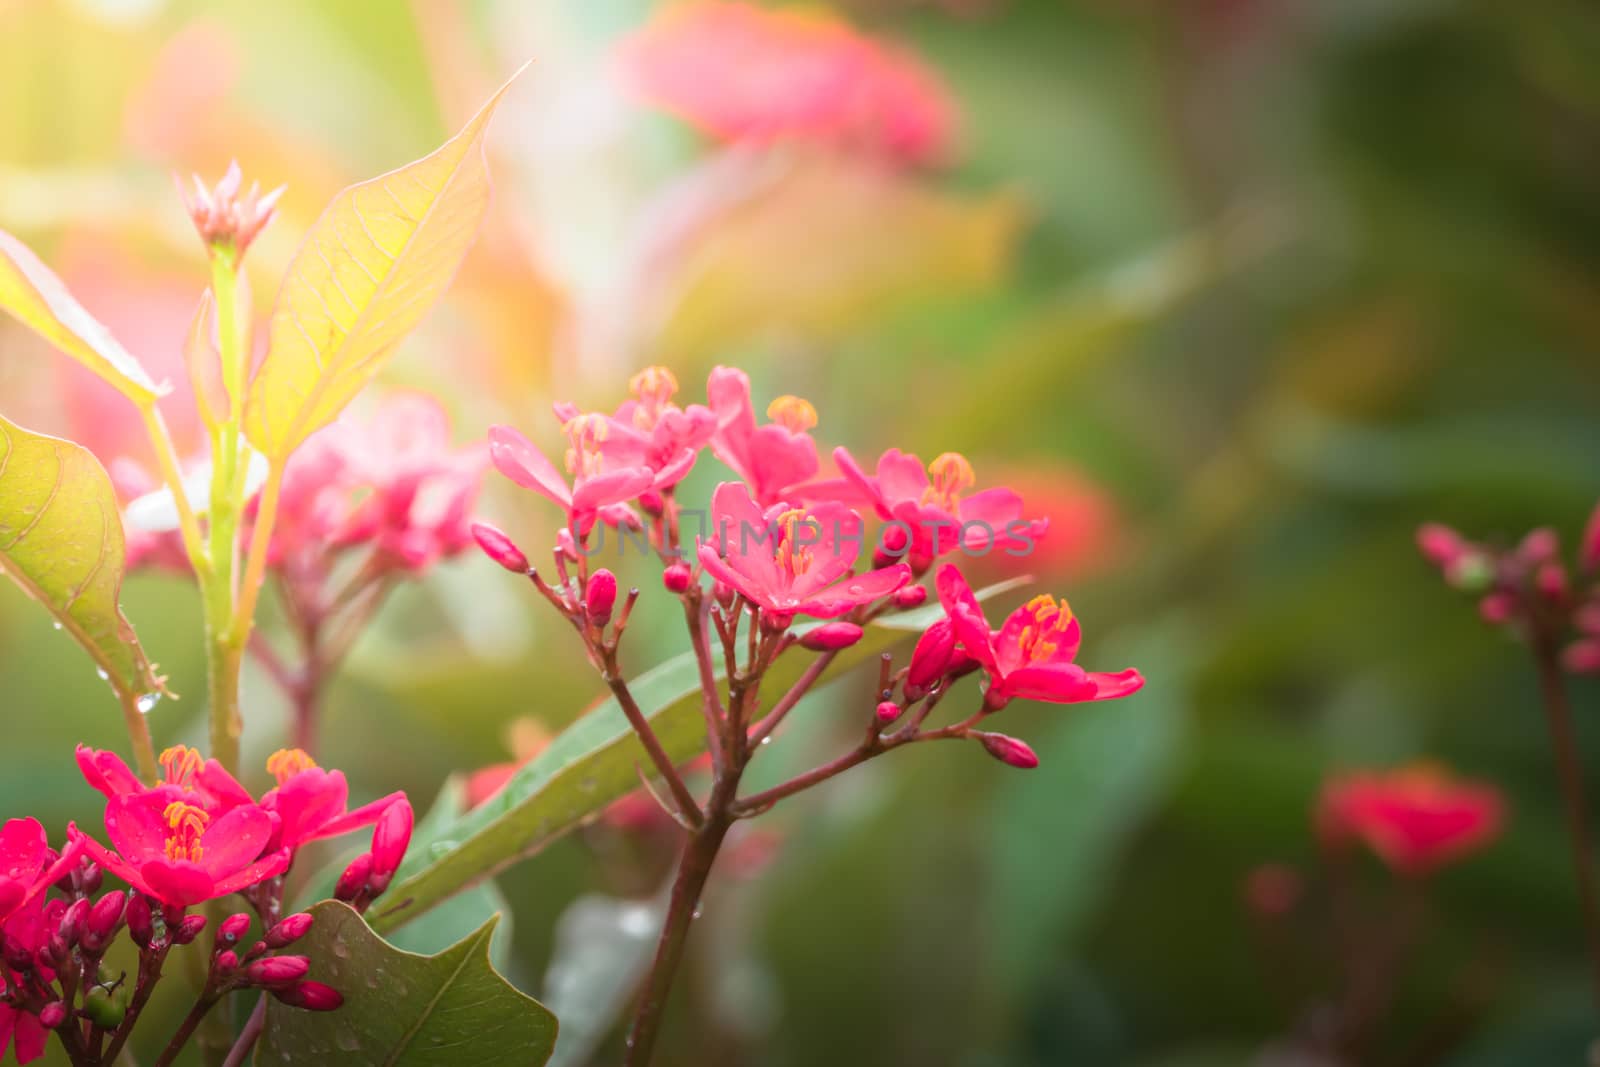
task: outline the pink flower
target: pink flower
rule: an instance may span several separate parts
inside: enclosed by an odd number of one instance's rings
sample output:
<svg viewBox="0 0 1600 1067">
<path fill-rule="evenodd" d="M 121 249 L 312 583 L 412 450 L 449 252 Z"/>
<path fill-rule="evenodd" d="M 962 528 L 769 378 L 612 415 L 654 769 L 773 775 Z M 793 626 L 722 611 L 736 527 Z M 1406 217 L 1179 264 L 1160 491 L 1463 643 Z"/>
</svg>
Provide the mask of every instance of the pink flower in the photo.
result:
<svg viewBox="0 0 1600 1067">
<path fill-rule="evenodd" d="M 191 197 L 179 182 L 179 191 L 199 235 L 208 246 L 225 249 L 234 260 L 242 256 L 259 233 L 272 220 L 276 205 L 287 187 L 281 186 L 265 195 L 261 194 L 259 184 L 254 182 L 241 197 L 242 175 L 237 163 L 233 161 L 213 189 L 208 189 L 197 175 L 193 176 L 194 193 Z"/>
<path fill-rule="evenodd" d="M 348 784 L 344 772 L 323 770 L 305 753 L 298 749 L 279 749 L 267 759 L 267 768 L 278 784 L 261 797 L 260 807 L 278 818 L 268 848 L 294 851 L 312 841 L 349 832 L 375 823 L 393 804 L 408 804 L 405 792 L 397 791 L 353 810 L 347 810 Z"/>
<path fill-rule="evenodd" d="M 78 765 L 88 784 L 108 798 L 154 792 L 168 799 L 180 799 L 202 808 L 212 815 L 220 814 L 236 806 L 253 803 L 251 793 L 214 759 L 206 759 L 195 749 L 185 746 L 173 746 L 163 750 L 159 758 L 164 778 L 153 788 L 146 787 L 120 757 L 113 752 L 93 749 L 80 745 L 75 749 Z"/>
<path fill-rule="evenodd" d="M 772 422 L 757 427 L 753 411 L 748 376 L 741 370 L 719 366 L 712 370 L 707 387 L 709 405 L 718 419 L 718 428 L 710 443 L 714 454 L 748 485 L 756 501 L 765 507 L 783 501 L 785 492 L 815 476 L 819 466 L 816 444 L 808 432 L 817 424 L 817 413 L 809 402 L 794 396 L 781 396 L 770 404 L 766 412 Z"/>
<path fill-rule="evenodd" d="M 635 398 L 620 405 L 613 416 L 593 416 L 607 419 L 606 431 L 595 445 L 611 467 L 649 467 L 654 473 L 654 490 L 672 488 L 690 472 L 700 452 L 717 428 L 717 418 L 706 406 L 694 404 L 682 409 L 670 400 L 680 389 L 676 378 L 667 367 L 651 366 L 630 378 L 629 389 Z M 558 403 L 554 409 L 564 425 L 570 425 L 583 414 L 571 403 Z"/>
<path fill-rule="evenodd" d="M 9 921 L 42 895 L 60 877 L 70 871 L 78 861 L 78 849 L 72 846 L 59 856 L 50 849 L 44 829 L 34 818 L 9 819 L 0 829 L 0 928 L 10 932 Z"/>
<path fill-rule="evenodd" d="M 1011 489 L 998 487 L 963 496 L 977 481 L 971 464 L 959 453 L 942 453 L 925 470 L 918 456 L 890 448 L 879 459 L 875 476 L 867 475 L 846 448 L 840 447 L 833 454 L 844 476 L 842 481 L 871 504 L 882 519 L 896 524 L 898 539 L 892 546 L 895 556 L 905 556 L 916 573 L 924 573 L 937 557 L 960 548 L 981 556 L 997 548 L 1018 553 L 1028 552 L 1049 528 L 1047 519 L 1023 520 L 1023 498 Z M 826 494 L 835 483 L 817 483 L 817 489 Z"/>
<path fill-rule="evenodd" d="M 384 396 L 370 421 L 344 438 L 350 473 L 358 492 L 369 491 L 333 535 L 336 544 L 347 545 L 371 542 L 383 556 L 411 572 L 421 572 L 439 560 L 459 554 L 471 543 L 470 512 L 479 490 L 486 457 L 480 444 L 452 451 L 449 417 L 437 400 L 421 392 L 396 391 Z"/>
<path fill-rule="evenodd" d="M 987 671 L 990 682 L 984 701 L 995 710 L 1016 697 L 1054 703 L 1070 703 L 1119 698 L 1140 690 L 1145 680 L 1134 668 L 1114 673 L 1089 672 L 1073 662 L 1081 641 L 1081 627 L 1066 602 L 1040 595 L 1012 613 L 998 631 L 990 629 L 974 594 L 955 565 L 945 564 L 935 577 L 939 596 L 960 646 Z"/>
<path fill-rule="evenodd" d="M 706 571 L 776 617 L 804 615 L 830 619 L 894 592 L 911 580 L 911 569 L 904 562 L 851 578 L 852 568 L 862 548 L 860 517 L 840 504 L 824 503 L 807 510 L 774 508 L 763 514 L 744 485 L 736 483 L 721 483 L 712 498 L 713 538 L 701 541 L 698 557 Z"/>
<path fill-rule="evenodd" d="M 1409 875 L 1423 875 L 1488 843 L 1500 832 L 1504 806 L 1499 790 L 1490 785 L 1456 779 L 1440 767 L 1418 764 L 1383 773 L 1359 772 L 1331 779 L 1323 786 L 1315 816 L 1320 833 L 1333 844 L 1352 839 L 1361 840 L 1395 870 Z"/>
<path fill-rule="evenodd" d="M 495 467 L 515 484 L 542 494 L 567 510 L 568 526 L 585 537 L 598 520 L 613 525 L 637 525 L 637 519 L 626 504 L 656 484 L 656 472 L 644 463 L 643 447 L 621 464 L 614 446 L 609 451 L 604 447 L 611 437 L 611 419 L 601 415 L 580 415 L 566 421 L 564 429 L 570 440 L 565 463 L 574 480 L 570 485 L 536 446 L 518 431 L 508 426 L 493 426 L 489 432 L 490 456 Z"/>
<path fill-rule="evenodd" d="M 675 8 L 636 37 L 623 55 L 624 71 L 637 92 L 713 136 L 722 140 L 758 142 L 792 139 L 856 149 L 906 164 L 928 164 L 946 156 L 953 135 L 954 111 L 942 85 L 924 65 L 910 55 L 868 39 L 835 17 L 811 11 L 769 10 L 743 3 L 701 3 Z"/>
<path fill-rule="evenodd" d="M 1586 572 L 1592 572 L 1600 568 L 1600 504 L 1597 504 L 1588 521 L 1579 546 L 1579 567 Z"/>
<path fill-rule="evenodd" d="M 274 818 L 255 804 L 241 804 L 214 818 L 206 809 L 172 797 L 159 789 L 146 792 L 113 796 L 106 806 L 105 826 L 116 852 L 110 851 L 71 825 L 69 834 L 95 862 L 144 894 L 176 907 L 186 907 L 242 890 L 286 871 L 291 855 L 286 848 L 262 855 L 274 831 Z"/>
</svg>

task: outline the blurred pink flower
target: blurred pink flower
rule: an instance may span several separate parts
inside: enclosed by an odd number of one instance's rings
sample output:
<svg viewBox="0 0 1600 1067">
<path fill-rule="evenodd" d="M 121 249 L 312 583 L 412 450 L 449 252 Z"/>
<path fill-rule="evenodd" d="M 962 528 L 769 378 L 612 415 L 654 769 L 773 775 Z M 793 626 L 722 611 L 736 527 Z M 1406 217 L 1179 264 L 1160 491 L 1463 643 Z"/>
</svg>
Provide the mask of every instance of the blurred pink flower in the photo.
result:
<svg viewBox="0 0 1600 1067">
<path fill-rule="evenodd" d="M 768 405 L 767 416 L 774 421 L 758 426 L 754 417 L 748 376 L 741 370 L 720 366 L 712 369 L 707 388 L 709 406 L 718 419 L 718 427 L 710 442 L 713 453 L 746 483 L 757 503 L 766 506 L 781 502 L 785 493 L 815 475 L 819 465 L 816 444 L 809 432 L 817 423 L 816 411 L 809 402 L 794 396 L 781 396 Z"/>
<path fill-rule="evenodd" d="M 1416 764 L 1384 773 L 1358 772 L 1330 779 L 1322 788 L 1315 814 L 1319 832 L 1332 844 L 1359 839 L 1399 873 L 1422 875 L 1491 842 L 1502 828 L 1504 804 L 1499 790 L 1490 784 L 1458 780 L 1442 768 L 1432 764 Z"/>
<path fill-rule="evenodd" d="M 948 156 L 956 125 L 953 104 L 940 80 L 915 56 L 866 37 L 838 18 L 816 10 L 767 10 L 747 3 L 694 3 L 671 9 L 627 43 L 622 55 L 624 77 L 638 94 L 720 140 L 764 142 L 789 139 L 846 147 L 905 164 L 926 165 Z"/>
<path fill-rule="evenodd" d="M 606 420 L 606 432 L 596 440 L 598 449 L 610 465 L 617 467 L 649 467 L 654 473 L 654 488 L 660 490 L 674 486 L 689 474 L 699 454 L 717 428 L 717 418 L 706 406 L 693 404 L 683 409 L 671 400 L 680 387 L 674 374 L 665 367 L 651 366 L 633 376 L 628 385 L 634 398 L 620 405 L 613 416 L 598 416 Z M 583 414 L 574 404 L 562 402 L 555 405 L 555 411 L 562 424 L 572 426 Z"/>
</svg>

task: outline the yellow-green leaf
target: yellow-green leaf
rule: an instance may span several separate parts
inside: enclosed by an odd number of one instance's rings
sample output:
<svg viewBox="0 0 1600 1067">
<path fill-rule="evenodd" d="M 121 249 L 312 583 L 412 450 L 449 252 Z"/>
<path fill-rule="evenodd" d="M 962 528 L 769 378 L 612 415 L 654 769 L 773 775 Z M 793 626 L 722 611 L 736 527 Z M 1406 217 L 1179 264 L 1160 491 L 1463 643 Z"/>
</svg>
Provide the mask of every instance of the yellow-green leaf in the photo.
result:
<svg viewBox="0 0 1600 1067">
<path fill-rule="evenodd" d="M 62 282 L 27 246 L 7 232 L 0 230 L 0 306 L 61 351 L 79 361 L 139 405 L 148 405 L 168 390 L 156 384 L 133 356 L 120 345 L 105 326 L 87 312 Z"/>
<path fill-rule="evenodd" d="M 290 265 L 271 316 L 269 352 L 250 389 L 245 422 L 246 435 L 268 458 L 284 458 L 306 437 L 332 420 L 381 368 L 398 344 L 420 321 L 450 283 L 476 235 L 488 203 L 490 186 L 482 145 L 487 124 L 510 82 L 506 83 L 457 135 L 424 159 L 341 191 L 312 227 Z"/>
<path fill-rule="evenodd" d="M 107 473 L 89 451 L 71 442 L 30 432 L 0 417 L 0 569 L 51 612 L 59 626 L 81 644 L 119 695 L 132 700 L 161 692 L 161 683 L 118 604 L 125 560 L 124 534 L 114 492 Z"/>
</svg>

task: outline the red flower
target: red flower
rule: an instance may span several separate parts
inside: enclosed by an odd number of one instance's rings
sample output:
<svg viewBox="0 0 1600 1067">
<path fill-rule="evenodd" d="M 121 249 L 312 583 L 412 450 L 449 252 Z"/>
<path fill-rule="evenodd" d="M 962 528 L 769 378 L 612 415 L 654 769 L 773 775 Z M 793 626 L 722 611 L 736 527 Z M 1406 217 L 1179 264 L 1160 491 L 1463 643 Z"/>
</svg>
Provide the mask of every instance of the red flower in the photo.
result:
<svg viewBox="0 0 1600 1067">
<path fill-rule="evenodd" d="M 50 847 L 43 826 L 33 818 L 9 819 L 0 829 L 0 928 L 12 934 L 11 920 L 23 914 L 33 902 L 41 898 L 47 889 L 78 862 L 79 849 L 71 844 L 59 857 Z"/>
<path fill-rule="evenodd" d="M 937 557 L 960 548 L 981 556 L 997 548 L 1022 553 L 1030 550 L 1049 528 L 1047 519 L 1024 520 L 1022 497 L 1009 488 L 995 487 L 962 497 L 977 482 L 971 464 L 959 453 L 943 453 L 924 469 L 920 457 L 891 448 L 879 458 L 875 476 L 867 475 L 846 448 L 836 448 L 833 455 L 845 477 L 836 483 L 817 483 L 815 488 L 824 494 L 852 489 L 869 503 L 884 520 L 898 524 L 899 538 L 894 548 L 897 555 L 904 555 L 918 574 L 924 572 Z"/>
<path fill-rule="evenodd" d="M 310 841 L 341 834 L 375 823 L 392 804 L 407 802 L 405 793 L 398 791 L 356 809 L 347 811 L 348 785 L 344 772 L 322 770 L 303 750 L 290 749 L 276 751 L 267 761 L 267 768 L 279 784 L 262 796 L 260 807 L 278 818 L 268 848 L 294 851 Z"/>
<path fill-rule="evenodd" d="M 614 445 L 609 451 L 604 446 L 610 438 L 611 421 L 607 416 L 579 416 L 567 420 L 564 427 L 570 442 L 565 465 L 574 478 L 571 486 L 532 442 L 509 426 L 493 426 L 489 432 L 490 456 L 495 467 L 518 486 L 536 491 L 566 509 L 569 526 L 585 536 L 597 520 L 614 525 L 637 525 L 637 518 L 626 504 L 656 483 L 656 472 L 645 464 L 642 448 L 625 463 L 620 461 Z"/>
<path fill-rule="evenodd" d="M 1397 872 L 1422 876 L 1491 842 L 1501 829 L 1504 805 L 1499 790 L 1488 784 L 1458 780 L 1437 765 L 1417 764 L 1384 773 L 1359 772 L 1331 779 L 1322 788 L 1316 811 L 1317 827 L 1327 841 L 1338 844 L 1352 839 L 1362 841 Z"/>
<path fill-rule="evenodd" d="M 936 580 L 939 596 L 960 646 L 985 669 L 991 681 L 984 700 L 996 710 L 1015 697 L 1054 703 L 1069 703 L 1118 698 L 1139 691 L 1145 679 L 1134 668 L 1114 673 L 1090 672 L 1073 662 L 1081 641 L 1081 627 L 1066 602 L 1038 596 L 1011 614 L 999 630 L 991 630 L 972 591 L 956 566 L 947 564 L 940 568 Z"/>
<path fill-rule="evenodd" d="M 826 503 L 807 510 L 775 508 L 765 515 L 740 483 L 721 483 L 712 499 L 713 537 L 700 543 L 698 559 L 707 572 L 774 616 L 785 617 L 800 614 L 829 619 L 893 593 L 912 579 L 910 567 L 902 563 L 849 578 L 862 546 L 860 516 L 839 504 Z"/>
<path fill-rule="evenodd" d="M 262 855 L 274 832 L 274 818 L 255 804 L 239 804 L 216 818 L 204 808 L 173 797 L 164 789 L 115 796 L 106 804 L 105 826 L 116 852 L 111 852 L 72 825 L 68 833 L 93 860 L 140 892 L 173 906 L 186 907 L 235 892 L 285 872 L 291 855 L 286 848 Z"/>
<path fill-rule="evenodd" d="M 808 11 L 773 11 L 742 3 L 699 3 L 678 8 L 642 32 L 624 54 L 625 71 L 636 89 L 644 96 L 719 139 L 763 142 L 787 138 L 844 146 L 913 165 L 935 162 L 947 153 L 952 136 L 953 109 L 941 84 L 916 58 L 868 39 L 837 18 Z"/>
<path fill-rule="evenodd" d="M 758 426 L 754 417 L 748 376 L 741 370 L 719 366 L 713 369 L 708 381 L 708 403 L 718 419 L 718 428 L 710 443 L 714 454 L 748 485 L 754 499 L 765 507 L 783 501 L 785 492 L 815 476 L 819 466 L 816 443 L 808 432 L 817 424 L 817 414 L 811 403 L 794 396 L 781 396 L 770 404 L 766 413 L 773 422 Z"/>
</svg>

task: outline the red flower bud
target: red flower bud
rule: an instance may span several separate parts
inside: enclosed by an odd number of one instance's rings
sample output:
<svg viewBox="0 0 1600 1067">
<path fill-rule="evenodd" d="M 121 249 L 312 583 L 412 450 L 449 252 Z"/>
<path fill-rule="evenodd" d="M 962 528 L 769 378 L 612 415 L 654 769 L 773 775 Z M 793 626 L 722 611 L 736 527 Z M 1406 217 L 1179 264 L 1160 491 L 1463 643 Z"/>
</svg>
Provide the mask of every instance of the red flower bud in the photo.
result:
<svg viewBox="0 0 1600 1067">
<path fill-rule="evenodd" d="M 89 952 L 97 954 L 107 946 L 120 928 L 128 899 L 124 893 L 114 892 L 105 895 L 91 907 L 85 921 L 82 943 Z"/>
<path fill-rule="evenodd" d="M 1565 600 L 1568 590 L 1568 579 L 1566 569 L 1560 562 L 1552 561 L 1540 565 L 1535 576 L 1536 587 L 1541 595 L 1548 600 L 1558 603 Z"/>
<path fill-rule="evenodd" d="M 184 916 L 176 925 L 171 927 L 173 944 L 183 945 L 191 943 L 203 932 L 207 924 L 207 919 L 204 915 L 195 914 Z"/>
<path fill-rule="evenodd" d="M 848 647 L 859 641 L 864 632 L 859 625 L 842 621 L 833 621 L 818 626 L 807 632 L 800 640 L 801 646 L 813 651 L 837 651 Z"/>
<path fill-rule="evenodd" d="M 1028 745 L 1020 740 L 1005 735 L 994 733 L 975 733 L 988 753 L 1002 762 L 1021 769 L 1031 769 L 1037 767 L 1039 763 L 1038 757 Z"/>
<path fill-rule="evenodd" d="M 618 591 L 618 584 L 615 575 L 604 567 L 597 570 L 590 576 L 585 595 L 585 607 L 588 619 L 593 625 L 604 627 L 611 619 Z"/>
<path fill-rule="evenodd" d="M 878 723 L 885 726 L 892 723 L 901 716 L 904 710 L 897 702 L 887 700 L 877 704 L 875 716 Z"/>
<path fill-rule="evenodd" d="M 0 956 L 11 970 L 20 972 L 29 971 L 35 966 L 35 956 L 32 949 L 15 938 L 7 934 L 0 945 Z"/>
<path fill-rule="evenodd" d="M 1272 918 L 1283 916 L 1293 910 L 1303 893 L 1303 880 L 1298 872 L 1283 864 L 1270 863 L 1261 865 L 1251 872 L 1245 882 L 1244 890 L 1246 902 L 1252 911 L 1263 917 Z"/>
<path fill-rule="evenodd" d="M 1567 646 L 1563 653 L 1563 664 L 1566 670 L 1575 674 L 1600 674 L 1600 639 L 1580 639 Z"/>
<path fill-rule="evenodd" d="M 529 569 L 528 561 L 525 555 L 508 536 L 494 526 L 484 523 L 472 523 L 471 528 L 472 536 L 483 552 L 493 561 L 509 571 L 520 574 L 526 574 Z"/>
<path fill-rule="evenodd" d="M 1512 593 L 1497 591 L 1485 595 L 1479 602 L 1479 613 L 1483 620 L 1492 625 L 1501 625 L 1512 619 L 1517 611 L 1517 599 Z"/>
<path fill-rule="evenodd" d="M 359 856 L 348 865 L 337 882 L 334 893 L 335 899 L 348 903 L 354 901 L 366 888 L 373 866 L 373 858 L 370 852 Z"/>
<path fill-rule="evenodd" d="M 78 876 L 78 887 L 80 892 L 86 895 L 90 895 L 98 891 L 103 881 L 103 872 L 98 865 L 92 862 L 85 862 Z"/>
<path fill-rule="evenodd" d="M 951 661 L 955 648 L 955 638 L 953 626 L 949 618 L 945 617 L 932 624 L 919 639 L 912 655 L 906 681 L 908 691 L 924 692 L 944 674 Z"/>
<path fill-rule="evenodd" d="M 893 596 L 893 602 L 896 607 L 903 610 L 912 609 L 925 603 L 929 595 L 926 587 L 919 585 L 912 585 L 901 588 Z"/>
<path fill-rule="evenodd" d="M 44 1006 L 40 1011 L 38 1017 L 40 1023 L 46 1030 L 55 1030 L 66 1021 L 68 1014 L 67 1006 L 61 1001 L 52 1001 Z"/>
<path fill-rule="evenodd" d="M 413 809 L 407 800 L 401 799 L 391 804 L 380 817 L 374 829 L 370 871 L 366 886 L 375 895 L 386 889 L 404 858 L 413 830 Z"/>
<path fill-rule="evenodd" d="M 126 919 L 130 936 L 137 946 L 142 949 L 148 949 L 154 936 L 153 917 L 148 900 L 141 894 L 136 894 L 129 900 L 126 911 Z"/>
<path fill-rule="evenodd" d="M 284 947 L 302 938 L 310 929 L 314 922 L 312 914 L 302 912 L 291 915 L 281 920 L 268 931 L 265 937 L 267 946 L 274 949 Z"/>
<path fill-rule="evenodd" d="M 272 995 L 287 1005 L 313 1011 L 329 1011 L 338 1009 L 343 1003 L 343 997 L 338 991 L 329 986 L 315 981 L 305 980 L 289 987 L 271 989 Z"/>
<path fill-rule="evenodd" d="M 1597 505 L 1586 526 L 1578 551 L 1579 565 L 1586 573 L 1600 569 L 1600 504 Z"/>
<path fill-rule="evenodd" d="M 690 586 L 692 579 L 692 572 L 690 566 L 680 560 L 669 565 L 663 571 L 662 579 L 664 587 L 670 592 L 676 595 L 685 592 Z"/>
<path fill-rule="evenodd" d="M 638 496 L 637 501 L 640 510 L 650 517 L 659 517 L 664 513 L 665 503 L 663 496 L 659 491 L 652 489 L 647 489 Z"/>
<path fill-rule="evenodd" d="M 1452 564 L 1466 548 L 1466 542 L 1456 531 L 1447 526 L 1437 523 L 1425 523 L 1417 531 L 1416 538 L 1417 544 L 1423 556 L 1431 562 L 1441 567 L 1446 567 Z"/>
<path fill-rule="evenodd" d="M 249 915 L 245 913 L 235 913 L 223 921 L 218 928 L 215 947 L 219 949 L 225 949 L 237 944 L 245 935 L 250 928 L 251 920 Z"/>
<path fill-rule="evenodd" d="M 239 963 L 237 954 L 232 950 L 224 950 L 216 955 L 213 962 L 213 971 L 220 976 L 230 975 L 237 970 Z"/>
<path fill-rule="evenodd" d="M 1516 554 L 1530 565 L 1537 565 L 1557 559 L 1560 549 L 1558 534 L 1548 528 L 1538 528 L 1527 534 L 1516 550 Z"/>
<path fill-rule="evenodd" d="M 58 929 L 61 936 L 68 946 L 75 946 L 80 940 L 91 902 L 86 898 L 79 898 L 71 904 L 63 915 Z"/>
<path fill-rule="evenodd" d="M 306 956 L 273 956 L 258 960 L 248 965 L 244 971 L 244 979 L 254 985 L 266 987 L 281 987 L 295 984 L 305 977 L 309 970 L 309 961 Z"/>
</svg>

